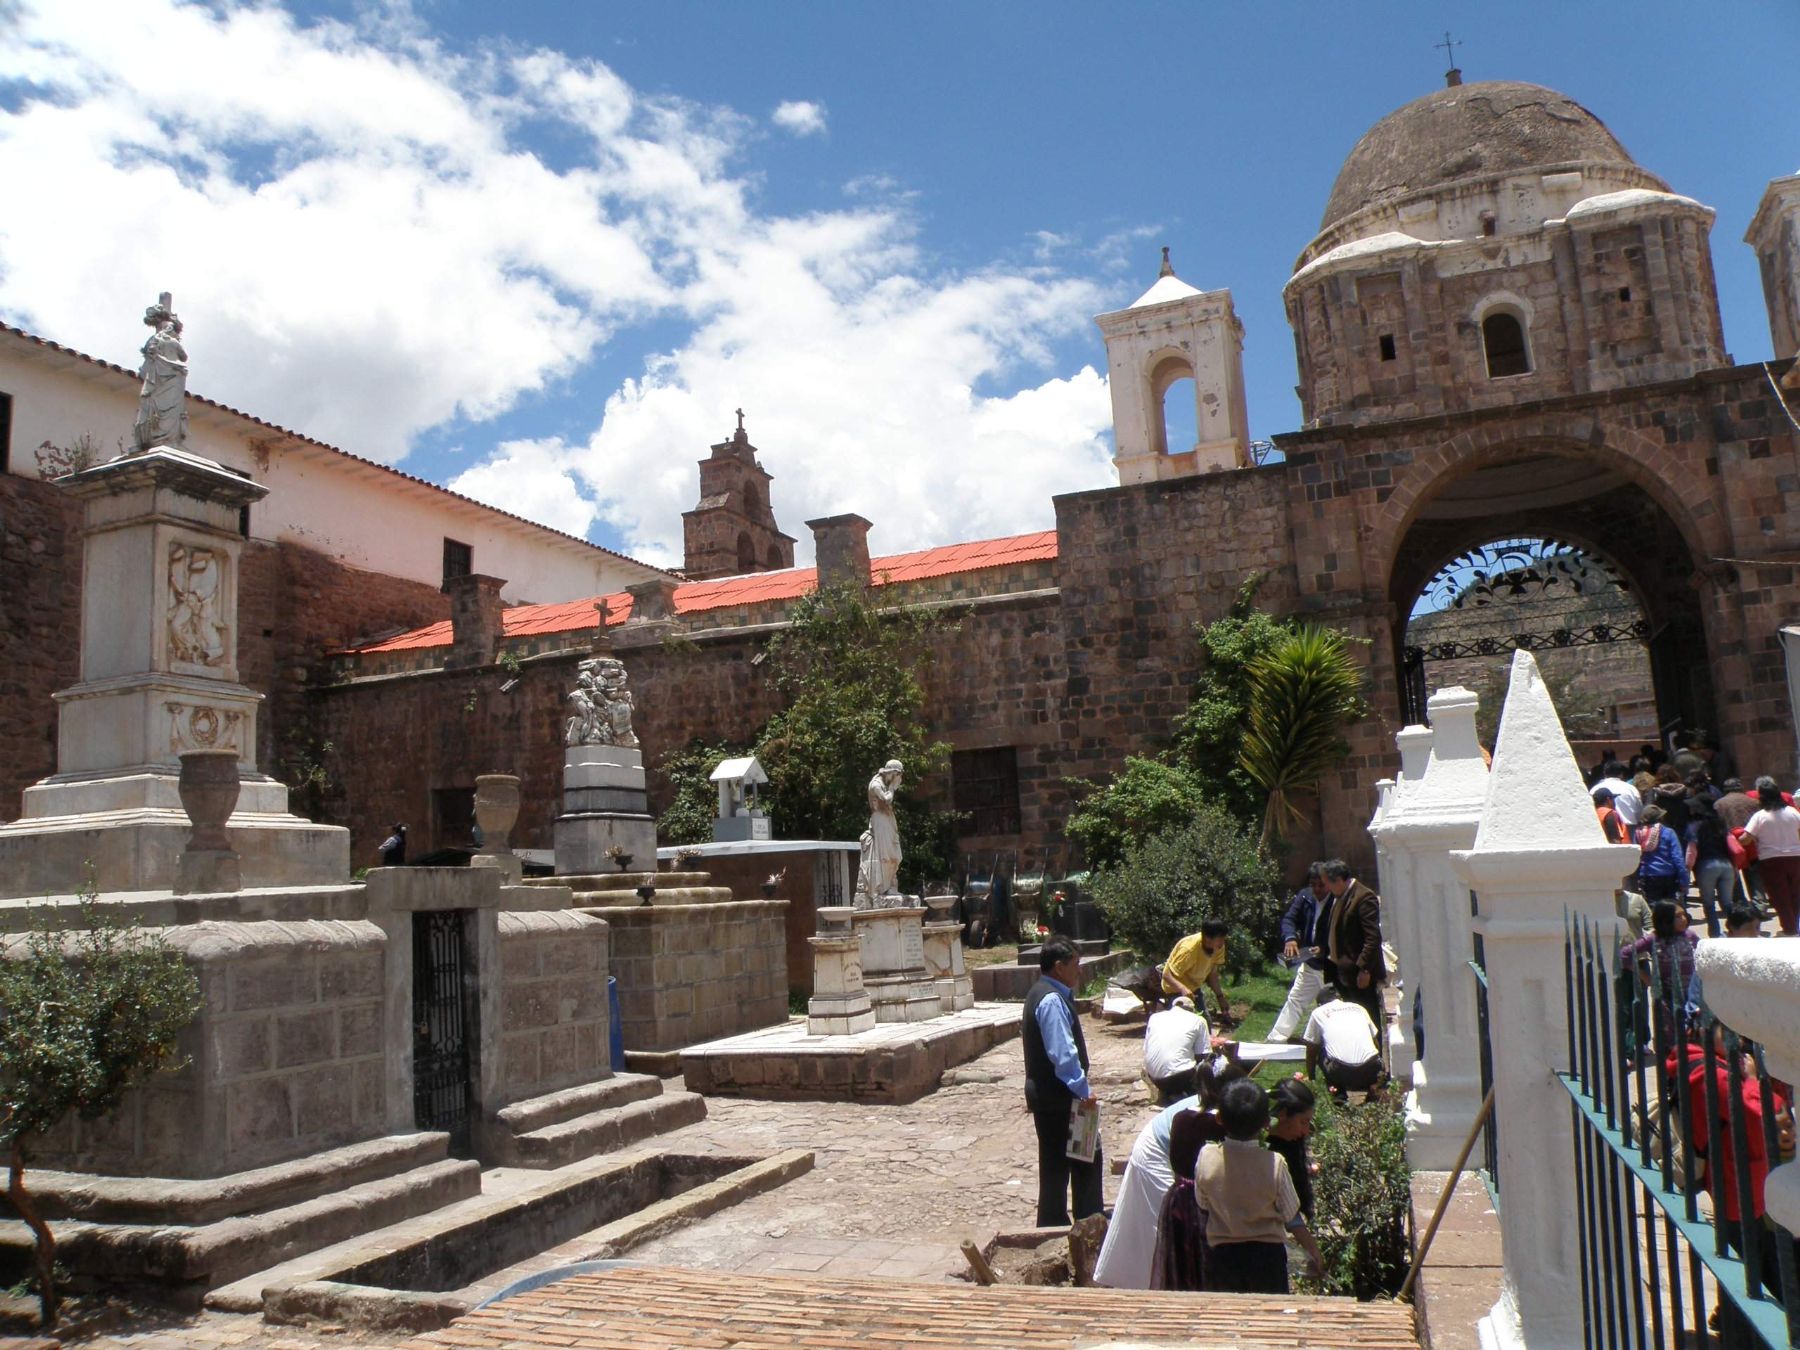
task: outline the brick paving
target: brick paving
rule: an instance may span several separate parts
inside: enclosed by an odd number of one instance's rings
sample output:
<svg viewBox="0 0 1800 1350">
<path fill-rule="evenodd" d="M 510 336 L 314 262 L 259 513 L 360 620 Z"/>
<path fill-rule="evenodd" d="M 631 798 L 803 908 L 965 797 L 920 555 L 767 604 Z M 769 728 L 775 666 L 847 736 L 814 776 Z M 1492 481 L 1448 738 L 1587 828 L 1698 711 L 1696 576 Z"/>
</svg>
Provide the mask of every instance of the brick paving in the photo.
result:
<svg viewBox="0 0 1800 1350">
<path fill-rule="evenodd" d="M 678 1152 L 770 1153 L 801 1146 L 816 1151 L 815 1169 L 795 1181 L 633 1250 L 629 1258 L 648 1265 L 747 1278 L 731 1288 L 757 1289 L 777 1279 L 869 1291 L 892 1282 L 921 1282 L 938 1297 L 962 1297 L 969 1285 L 943 1283 L 966 1269 L 957 1242 L 1032 1227 L 1035 1221 L 1035 1139 L 1024 1109 L 1018 1044 L 1015 1040 L 950 1073 L 945 1087 L 906 1107 L 710 1098 L 708 1119 L 657 1138 L 655 1147 Z M 74 1343 L 98 1350 L 322 1350 L 338 1346 L 398 1347 L 409 1343 L 406 1335 L 365 1333 L 339 1328 L 266 1326 L 259 1318 L 215 1313 L 187 1315 L 116 1307 L 95 1318 Z M 1111 1159 L 1122 1160 L 1151 1109 L 1138 1082 L 1142 1028 L 1111 1028 L 1090 1017 L 1084 1023 L 1094 1064 L 1091 1076 L 1102 1102 L 1104 1149 Z M 1163 1336 L 1162 1328 L 1134 1320 L 1112 1324 L 1108 1332 Z M 1363 1344 L 1355 1341 L 1305 1342 L 1283 1323 L 1281 1344 Z M 892 1317 L 907 1317 L 917 1298 L 910 1292 L 890 1306 Z M 1003 1309 L 1004 1289 L 969 1307 Z M 699 1332 L 683 1345 L 733 1345 Z M 1109 1165 L 1105 1187 L 1110 1201 L 1119 1179 Z M 895 1325 L 881 1345 L 902 1345 Z M 1014 1297 L 1032 1300 L 1047 1291 L 1033 1290 Z M 1080 1291 L 1114 1298 L 1112 1291 Z"/>
<path fill-rule="evenodd" d="M 728 1350 L 869 1350 L 1037 1350 L 1154 1336 L 1158 1342 L 1207 1347 L 1343 1347 L 1352 1350 L 1416 1350 L 1410 1307 L 1291 1297 L 1277 1299 L 1222 1295 L 1201 1297 L 1095 1289 L 947 1286 L 926 1283 L 735 1275 L 668 1269 L 622 1269 L 571 1278 L 471 1314 L 448 1329 L 419 1338 L 413 1350 L 499 1350 L 503 1347 L 561 1347 L 565 1350 L 660 1350 L 704 1346 Z"/>
</svg>

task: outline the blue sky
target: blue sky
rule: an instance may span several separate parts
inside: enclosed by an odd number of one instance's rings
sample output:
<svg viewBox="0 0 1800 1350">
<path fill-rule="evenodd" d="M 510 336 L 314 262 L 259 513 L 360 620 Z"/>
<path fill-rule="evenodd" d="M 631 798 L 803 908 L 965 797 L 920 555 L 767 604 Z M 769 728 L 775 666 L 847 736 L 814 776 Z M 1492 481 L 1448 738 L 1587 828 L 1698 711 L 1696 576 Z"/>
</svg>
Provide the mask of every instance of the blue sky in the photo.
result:
<svg viewBox="0 0 1800 1350">
<path fill-rule="evenodd" d="M 693 462 L 745 406 L 785 526 L 844 509 L 871 517 L 877 551 L 1048 526 L 1051 494 L 1111 482 L 1108 407 L 1094 313 L 1127 303 L 1154 279 L 1160 244 L 1192 285 L 1230 288 L 1245 326 L 1251 432 L 1262 437 L 1297 426 L 1293 355 L 1279 288 L 1311 236 L 1340 161 L 1369 124 L 1442 83 L 1444 28 L 1468 80 L 1521 79 L 1558 88 L 1597 112 L 1642 164 L 1719 211 L 1713 240 L 1728 346 L 1740 362 L 1770 355 L 1759 285 L 1742 233 L 1768 179 L 1800 169 L 1800 111 L 1792 92 L 1800 7 L 1790 3 L 1240 4 L 511 4 L 317 5 L 279 11 L 99 0 L 85 6 L 26 5 L 0 40 L 0 174 L 41 184 L 56 212 L 0 212 L 0 314 L 52 338 L 130 364 L 146 297 L 170 288 L 188 326 L 198 391 L 656 561 L 679 560 L 679 514 L 697 494 Z"/>
</svg>

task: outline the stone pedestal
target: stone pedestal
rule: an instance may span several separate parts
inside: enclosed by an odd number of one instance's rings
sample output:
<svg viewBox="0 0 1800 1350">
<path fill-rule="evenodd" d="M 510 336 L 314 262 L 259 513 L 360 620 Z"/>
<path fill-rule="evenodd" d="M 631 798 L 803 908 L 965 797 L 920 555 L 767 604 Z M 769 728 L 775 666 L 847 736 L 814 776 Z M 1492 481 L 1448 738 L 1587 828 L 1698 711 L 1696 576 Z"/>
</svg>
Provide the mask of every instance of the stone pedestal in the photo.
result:
<svg viewBox="0 0 1800 1350">
<path fill-rule="evenodd" d="M 854 930 L 861 935 L 864 985 L 879 1022 L 917 1022 L 939 1014 L 938 990 L 925 965 L 923 920 L 926 910 L 914 897 L 901 897 L 904 904 L 887 908 L 856 910 L 853 916 Z"/>
<path fill-rule="evenodd" d="M 349 831 L 316 825 L 287 813 L 287 788 L 256 771 L 256 718 L 263 697 L 238 681 L 238 513 L 268 490 L 197 455 L 166 446 L 107 462 L 61 481 L 84 505 L 81 680 L 58 694 L 58 773 L 24 791 L 20 821 L 0 828 L 0 899 L 72 893 L 91 862 L 101 892 L 167 889 L 175 884 L 189 828 L 177 788 L 183 751 L 234 751 L 241 788 L 223 850 L 240 854 L 241 880 L 250 888 L 340 882 L 349 871 Z"/>
<path fill-rule="evenodd" d="M 565 755 L 563 813 L 555 820 L 552 836 L 558 875 L 596 875 L 619 869 L 607 850 L 616 846 L 633 859 L 625 870 L 654 870 L 657 856 L 655 822 L 649 814 L 641 749 L 608 745 L 568 746 Z"/>
<path fill-rule="evenodd" d="M 851 927 L 851 909 L 844 907 L 819 909 L 820 933 L 809 940 L 813 955 L 814 994 L 809 998 L 807 1028 L 810 1035 L 846 1035 L 871 1029 L 876 1023 L 876 1015 L 864 983 L 862 960 L 863 935 Z"/>
<path fill-rule="evenodd" d="M 925 967 L 937 990 L 940 1013 L 950 1013 L 972 1007 L 974 1002 L 973 980 L 965 968 L 961 924 L 949 915 L 956 902 L 955 896 L 927 897 L 926 903 L 931 915 L 923 927 L 923 954 Z"/>
</svg>

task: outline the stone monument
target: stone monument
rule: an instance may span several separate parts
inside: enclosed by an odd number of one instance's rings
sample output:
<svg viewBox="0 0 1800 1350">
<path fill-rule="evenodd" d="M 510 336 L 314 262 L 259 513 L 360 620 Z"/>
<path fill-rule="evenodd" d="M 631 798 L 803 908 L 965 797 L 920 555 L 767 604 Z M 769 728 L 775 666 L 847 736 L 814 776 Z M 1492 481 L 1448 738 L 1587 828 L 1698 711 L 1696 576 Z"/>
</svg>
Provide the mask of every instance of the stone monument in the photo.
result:
<svg viewBox="0 0 1800 1350">
<path fill-rule="evenodd" d="M 63 893 L 91 860 L 100 892 L 173 889 L 191 828 L 179 791 L 184 751 L 234 751 L 239 790 L 226 827 L 225 845 L 210 831 L 205 854 L 237 853 L 244 887 L 335 883 L 348 875 L 349 831 L 316 825 L 288 813 L 288 789 L 256 768 L 257 714 L 264 697 L 240 683 L 238 665 L 239 516 L 242 508 L 266 496 L 267 488 L 181 447 L 186 367 L 167 293 L 145 316 L 157 331 L 145 345 L 144 385 L 132 452 L 59 480 L 84 506 L 80 681 L 57 693 L 57 773 L 24 790 L 20 820 L 0 828 L 0 899 Z M 206 867 L 191 862 L 183 886 L 232 879 L 222 855 Z"/>
<path fill-rule="evenodd" d="M 565 725 L 564 812 L 555 820 L 552 834 L 558 875 L 596 875 L 612 870 L 656 870 L 656 831 L 649 811 L 641 750 L 631 724 L 634 704 L 624 664 L 611 654 L 597 654 L 579 662 L 577 687 L 569 696 L 576 709 Z"/>
<path fill-rule="evenodd" d="M 904 770 L 899 761 L 891 760 L 869 781 L 870 824 L 860 839 L 861 858 L 853 906 L 854 927 L 862 936 L 861 951 L 864 986 L 879 1022 L 915 1022 L 937 1015 L 941 1007 L 937 988 L 926 968 L 922 920 L 926 910 L 917 897 L 901 894 L 897 880 L 902 854 L 893 802 Z"/>
</svg>

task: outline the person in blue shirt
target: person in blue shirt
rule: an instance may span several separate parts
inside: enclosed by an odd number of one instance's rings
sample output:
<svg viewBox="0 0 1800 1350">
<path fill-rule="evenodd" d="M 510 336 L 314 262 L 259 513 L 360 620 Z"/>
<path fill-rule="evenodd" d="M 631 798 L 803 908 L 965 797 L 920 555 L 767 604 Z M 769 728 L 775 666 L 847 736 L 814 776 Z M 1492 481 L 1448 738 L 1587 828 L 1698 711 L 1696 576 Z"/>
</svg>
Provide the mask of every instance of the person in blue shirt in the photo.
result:
<svg viewBox="0 0 1800 1350">
<path fill-rule="evenodd" d="M 1309 866 L 1306 884 L 1294 894 L 1281 921 L 1282 959 L 1294 972 L 1290 991 L 1267 1039 L 1274 1041 L 1292 1040 L 1305 1024 L 1323 989 L 1327 966 L 1325 952 L 1329 931 L 1329 918 L 1333 897 L 1325 882 L 1324 861 L 1315 861 Z"/>
<path fill-rule="evenodd" d="M 1072 1189 L 1074 1218 L 1078 1220 L 1102 1211 L 1103 1158 L 1097 1146 L 1093 1160 L 1087 1163 L 1067 1157 L 1072 1113 L 1077 1109 L 1097 1109 L 1097 1102 L 1087 1078 L 1088 1054 L 1074 1003 L 1074 987 L 1080 979 L 1080 960 L 1071 942 L 1057 937 L 1043 943 L 1040 954 L 1040 978 L 1025 997 L 1021 1029 L 1026 1077 L 1025 1092 L 1038 1140 L 1039 1188 L 1036 1223 L 1040 1227 L 1061 1227 L 1070 1223 L 1070 1194 Z"/>
</svg>

